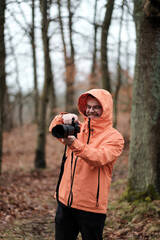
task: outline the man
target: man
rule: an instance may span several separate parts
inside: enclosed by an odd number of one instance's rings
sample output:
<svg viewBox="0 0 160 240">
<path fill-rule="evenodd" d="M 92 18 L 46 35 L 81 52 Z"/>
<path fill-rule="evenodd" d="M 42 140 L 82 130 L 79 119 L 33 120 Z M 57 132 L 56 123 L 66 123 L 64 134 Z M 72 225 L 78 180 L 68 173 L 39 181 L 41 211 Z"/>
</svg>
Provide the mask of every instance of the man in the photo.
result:
<svg viewBox="0 0 160 240">
<path fill-rule="evenodd" d="M 121 153 L 124 145 L 124 140 L 120 133 L 112 127 L 112 113 L 113 103 L 111 95 L 108 91 L 100 89 L 93 89 L 81 95 L 78 101 L 78 106 L 79 112 L 84 116 L 84 123 L 80 123 L 80 132 L 77 137 L 73 136 L 69 136 L 61 140 L 67 147 L 64 170 L 59 187 L 58 193 L 58 206 L 55 219 L 55 240 L 76 240 L 79 232 L 81 232 L 82 238 L 84 240 L 102 240 L 103 231 L 106 215 L 108 198 L 111 181 L 113 166 L 118 157 Z M 78 115 L 67 113 L 63 113 L 55 117 L 50 126 L 49 131 L 51 132 L 53 127 L 59 124 L 71 124 L 74 117 L 76 123 L 78 120 Z"/>
</svg>

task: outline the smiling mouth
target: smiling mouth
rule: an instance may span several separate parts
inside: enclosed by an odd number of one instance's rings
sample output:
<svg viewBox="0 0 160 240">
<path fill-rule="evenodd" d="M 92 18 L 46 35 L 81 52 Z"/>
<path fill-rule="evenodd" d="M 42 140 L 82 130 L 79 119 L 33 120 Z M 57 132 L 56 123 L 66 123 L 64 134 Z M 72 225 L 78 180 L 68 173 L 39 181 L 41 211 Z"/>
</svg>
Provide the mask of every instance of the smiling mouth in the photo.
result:
<svg viewBox="0 0 160 240">
<path fill-rule="evenodd" d="M 88 117 L 99 117 L 99 115 L 97 114 L 88 114 Z"/>
</svg>

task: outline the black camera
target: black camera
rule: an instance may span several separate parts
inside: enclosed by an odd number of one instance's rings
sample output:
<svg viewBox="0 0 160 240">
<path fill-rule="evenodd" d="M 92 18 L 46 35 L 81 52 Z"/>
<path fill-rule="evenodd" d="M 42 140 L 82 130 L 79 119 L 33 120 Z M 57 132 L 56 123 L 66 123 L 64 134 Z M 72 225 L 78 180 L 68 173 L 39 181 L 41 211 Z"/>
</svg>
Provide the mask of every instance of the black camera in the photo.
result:
<svg viewBox="0 0 160 240">
<path fill-rule="evenodd" d="M 64 124 L 56 125 L 52 130 L 52 135 L 57 138 L 65 138 L 69 136 L 70 135 L 75 135 L 73 136 L 77 137 L 77 133 L 81 132 L 80 131 L 79 123 L 78 122 L 74 122 L 74 117 L 72 120 L 72 125 L 62 125 Z"/>
</svg>

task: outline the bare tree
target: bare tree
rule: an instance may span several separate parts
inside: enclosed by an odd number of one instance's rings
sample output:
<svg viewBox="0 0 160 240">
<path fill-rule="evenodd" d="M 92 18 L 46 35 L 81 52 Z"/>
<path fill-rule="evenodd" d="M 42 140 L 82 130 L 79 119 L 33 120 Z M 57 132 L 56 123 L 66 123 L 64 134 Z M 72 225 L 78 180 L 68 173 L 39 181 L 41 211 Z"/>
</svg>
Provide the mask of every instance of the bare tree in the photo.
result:
<svg viewBox="0 0 160 240">
<path fill-rule="evenodd" d="M 94 39 L 93 48 L 92 63 L 91 69 L 90 84 L 90 89 L 95 88 L 97 88 L 98 83 L 97 78 L 97 72 L 96 74 L 97 66 L 97 31 L 99 26 L 96 21 L 97 13 L 97 1 L 99 0 L 95 0 L 94 13 L 93 25 L 94 27 Z"/>
<path fill-rule="evenodd" d="M 121 11 L 121 15 L 119 27 L 119 31 L 118 44 L 118 51 L 117 68 L 117 80 L 115 92 L 114 97 L 114 99 L 113 112 L 114 117 L 113 124 L 115 128 L 117 124 L 117 115 L 118 107 L 117 109 L 118 99 L 119 92 L 121 85 L 121 72 L 122 72 L 120 59 L 121 55 L 121 36 L 123 20 L 124 6 L 125 0 L 122 1 Z"/>
<path fill-rule="evenodd" d="M 35 160 L 35 167 L 38 168 L 45 168 L 46 166 L 45 156 L 46 130 L 46 116 L 47 104 L 49 99 L 50 87 L 52 83 L 53 85 L 53 75 L 51 65 L 49 42 L 50 39 L 48 35 L 49 21 L 50 23 L 48 13 L 50 6 L 50 1 L 42 0 L 40 0 L 40 6 L 42 17 L 42 38 L 43 42 L 44 60 L 44 80 L 43 89 L 40 101 L 39 112 L 38 125 L 37 144 Z"/>
<path fill-rule="evenodd" d="M 104 20 L 102 25 L 101 42 L 101 64 L 102 80 L 103 88 L 111 92 L 111 87 L 109 71 L 108 66 L 108 42 L 109 29 L 111 22 L 114 5 L 114 0 L 108 0 L 107 4 L 106 5 L 106 10 Z"/>
<path fill-rule="evenodd" d="M 63 45 L 64 58 L 65 62 L 65 72 L 66 90 L 66 111 L 70 112 L 73 111 L 74 102 L 75 88 L 74 90 L 75 74 L 75 53 L 73 41 L 73 11 L 70 0 L 67 0 L 68 19 L 69 40 L 69 45 L 68 47 L 65 41 L 64 29 L 63 18 L 61 12 L 61 0 L 57 0 L 59 15 L 59 20 L 61 32 L 61 36 Z M 67 47 L 68 49 L 68 55 L 67 52 Z"/>
<path fill-rule="evenodd" d="M 38 85 L 37 76 L 37 64 L 36 51 L 35 34 L 35 0 L 32 0 L 32 22 L 30 30 L 30 40 L 32 48 L 33 64 L 34 80 L 34 94 L 35 110 L 35 119 L 36 123 L 38 121 L 37 116 L 38 118 L 38 113 L 39 97 Z"/>
<path fill-rule="evenodd" d="M 150 198 L 154 197 L 152 193 L 155 191 L 160 193 L 160 43 L 159 45 L 160 37 L 160 3 L 158 0 L 152 1 L 146 0 L 144 6 L 144 1 L 134 1 L 134 18 L 136 27 L 137 45 L 135 75 L 133 85 L 132 111 L 131 120 L 131 138 L 129 162 L 129 175 L 128 179 L 129 183 L 129 193 L 130 200 L 134 200 L 136 196 L 135 192 L 142 193 L 143 191 L 143 196 L 146 196 L 147 192 L 151 194 Z"/>
<path fill-rule="evenodd" d="M 37 72 L 37 65 L 36 50 L 35 33 L 35 0 L 32 0 L 31 8 L 32 10 L 32 23 L 30 24 L 28 23 L 26 18 L 25 15 L 24 10 L 25 9 L 21 8 L 21 2 L 20 2 L 16 0 L 17 3 L 20 11 L 21 15 L 22 16 L 25 23 L 25 27 L 15 14 L 14 12 L 11 12 L 11 14 L 16 23 L 17 23 L 29 39 L 31 46 L 32 52 L 33 66 L 33 70 L 34 88 L 34 93 L 35 111 L 35 121 L 37 122 L 38 111 L 39 95 L 38 89 Z"/>
<path fill-rule="evenodd" d="M 4 0 L 0 0 L 0 173 L 1 175 L 2 165 L 2 148 L 3 134 L 2 136 L 3 130 L 3 106 L 5 93 L 6 85 L 6 80 L 5 63 L 6 56 L 5 49 L 4 29 L 5 21 L 5 15 L 6 1 Z"/>
<path fill-rule="evenodd" d="M 23 112 L 22 114 L 23 110 L 23 96 L 21 87 L 19 79 L 19 75 L 18 62 L 17 57 L 15 53 L 15 49 L 12 42 L 13 38 L 10 33 L 9 25 L 8 27 L 7 25 L 9 39 L 10 47 L 10 53 L 13 57 L 15 65 L 16 82 L 18 87 L 18 91 L 15 97 L 15 102 L 18 104 L 19 108 L 19 112 L 18 116 L 19 118 L 19 122 L 22 127 L 23 124 Z"/>
</svg>

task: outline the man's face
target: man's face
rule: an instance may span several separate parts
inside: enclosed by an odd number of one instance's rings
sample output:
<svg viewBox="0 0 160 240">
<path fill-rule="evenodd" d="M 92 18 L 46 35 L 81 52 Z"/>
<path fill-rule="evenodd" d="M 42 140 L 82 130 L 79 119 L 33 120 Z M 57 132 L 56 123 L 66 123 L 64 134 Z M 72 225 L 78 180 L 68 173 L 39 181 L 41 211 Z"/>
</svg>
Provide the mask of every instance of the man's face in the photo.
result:
<svg viewBox="0 0 160 240">
<path fill-rule="evenodd" d="M 86 112 L 86 116 L 91 118 L 94 119 L 95 119 L 100 117 L 102 113 L 102 109 L 101 105 L 97 99 L 95 98 L 93 98 L 89 97 L 87 101 Z"/>
</svg>

